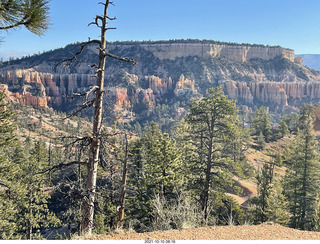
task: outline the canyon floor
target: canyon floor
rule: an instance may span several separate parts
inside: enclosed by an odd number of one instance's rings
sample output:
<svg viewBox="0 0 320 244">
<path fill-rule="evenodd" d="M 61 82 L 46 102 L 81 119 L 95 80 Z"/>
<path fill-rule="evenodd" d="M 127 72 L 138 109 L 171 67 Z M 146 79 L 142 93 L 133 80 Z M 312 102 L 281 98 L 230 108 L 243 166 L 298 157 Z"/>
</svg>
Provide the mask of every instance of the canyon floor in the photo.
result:
<svg viewBox="0 0 320 244">
<path fill-rule="evenodd" d="M 320 232 L 303 231 L 285 227 L 275 224 L 264 223 L 260 225 L 227 226 L 219 226 L 195 228 L 191 228 L 179 230 L 158 231 L 152 232 L 141 233 L 125 232 L 121 232 L 108 235 L 97 235 L 88 239 L 95 240 L 166 240 L 162 243 L 170 243 L 169 240 L 241 240 L 320 240 Z"/>
</svg>

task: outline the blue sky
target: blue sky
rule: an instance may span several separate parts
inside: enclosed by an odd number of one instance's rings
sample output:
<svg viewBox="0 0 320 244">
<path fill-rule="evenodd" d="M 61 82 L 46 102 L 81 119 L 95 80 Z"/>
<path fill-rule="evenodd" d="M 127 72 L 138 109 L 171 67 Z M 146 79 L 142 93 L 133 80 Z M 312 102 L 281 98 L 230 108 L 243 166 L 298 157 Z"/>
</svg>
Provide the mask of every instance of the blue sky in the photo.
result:
<svg viewBox="0 0 320 244">
<path fill-rule="evenodd" d="M 276 45 L 294 49 L 297 54 L 320 54 L 320 0 L 180 0 L 114 0 L 115 6 L 110 6 L 109 13 L 111 17 L 116 16 L 118 20 L 110 22 L 110 26 L 118 29 L 108 31 L 108 41 L 185 39 L 189 38 L 198 39 L 207 39 L 231 42 Z M 86 41 L 89 37 L 93 39 L 99 37 L 99 30 L 93 26 L 87 26 L 97 14 L 102 14 L 102 5 L 97 4 L 103 0 L 50 0 L 50 12 L 51 26 L 44 36 L 40 37 L 33 35 L 23 28 L 13 31 L 0 33 L 4 40 L 0 45 L 0 58 L 18 57 L 61 47 L 79 41 Z"/>
</svg>

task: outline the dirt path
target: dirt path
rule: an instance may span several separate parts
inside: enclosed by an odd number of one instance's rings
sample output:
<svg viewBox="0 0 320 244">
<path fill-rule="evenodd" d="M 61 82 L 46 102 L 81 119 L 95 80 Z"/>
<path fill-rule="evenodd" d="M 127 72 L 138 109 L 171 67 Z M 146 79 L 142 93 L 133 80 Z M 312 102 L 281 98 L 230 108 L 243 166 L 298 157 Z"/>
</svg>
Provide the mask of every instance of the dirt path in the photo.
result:
<svg viewBox="0 0 320 244">
<path fill-rule="evenodd" d="M 320 240 L 320 232 L 301 231 L 285 227 L 275 224 L 261 224 L 263 225 L 233 226 L 222 226 L 210 227 L 194 228 L 178 230 L 160 231 L 144 233 L 123 233 L 107 235 L 98 235 L 91 239 L 98 240 Z"/>
</svg>

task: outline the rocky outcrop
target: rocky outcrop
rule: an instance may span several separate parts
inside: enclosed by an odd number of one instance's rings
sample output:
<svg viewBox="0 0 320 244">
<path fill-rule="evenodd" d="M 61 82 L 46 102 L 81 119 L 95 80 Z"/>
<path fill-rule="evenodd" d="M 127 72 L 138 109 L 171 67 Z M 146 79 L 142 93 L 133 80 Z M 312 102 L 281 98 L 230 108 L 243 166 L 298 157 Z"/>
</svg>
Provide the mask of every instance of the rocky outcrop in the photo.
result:
<svg viewBox="0 0 320 244">
<path fill-rule="evenodd" d="M 108 88 L 107 90 L 107 94 L 112 100 L 117 110 L 123 108 L 127 109 L 131 107 L 131 106 L 127 93 L 127 89 L 125 88 Z"/>
<path fill-rule="evenodd" d="M 202 42 L 188 43 L 189 42 L 175 43 L 152 43 L 148 43 L 140 44 L 140 47 L 144 49 L 153 53 L 157 57 L 161 60 L 168 59 L 173 60 L 180 57 L 195 56 L 206 58 L 215 58 L 221 56 L 234 61 L 241 62 L 246 62 L 253 58 L 258 58 L 268 60 L 281 55 L 293 62 L 294 62 L 295 55 L 293 50 L 280 47 L 277 46 L 273 47 L 269 47 L 257 45 L 235 44 L 230 44 L 226 43 L 222 44 L 218 44 Z M 117 49 L 122 49 L 126 48 L 129 49 L 134 45 L 129 44 L 125 45 L 121 44 L 122 45 L 110 44 L 110 50 Z"/>
<path fill-rule="evenodd" d="M 176 84 L 174 91 L 174 94 L 179 97 L 182 97 L 187 95 L 189 94 L 193 95 L 191 94 L 197 93 L 197 91 L 195 87 L 195 83 L 194 80 L 187 79 L 184 75 L 181 75 L 179 79 Z"/>
<path fill-rule="evenodd" d="M 156 76 L 152 75 L 153 76 L 145 76 L 145 79 L 148 81 L 149 87 L 153 92 L 156 96 L 160 97 L 167 93 L 170 90 L 172 90 L 173 83 L 171 77 L 170 77 L 167 79 L 162 79 Z"/>
<path fill-rule="evenodd" d="M 227 82 L 222 85 L 222 86 L 225 92 L 229 97 L 231 99 L 244 101 L 245 104 L 252 105 L 253 103 L 254 98 L 249 87 L 248 88 L 247 83 L 243 82 L 235 83 L 237 82 Z"/>
<path fill-rule="evenodd" d="M 89 75 L 83 74 L 54 74 L 37 72 L 31 69 L 22 70 L 18 69 L 3 72 L 0 76 L 0 83 L 6 85 L 7 90 L 11 92 L 10 94 L 16 94 L 12 95 L 24 103 L 34 106 L 41 107 L 51 106 L 53 105 L 60 106 L 62 103 L 64 94 L 69 96 L 76 92 L 82 92 L 86 91 L 88 87 L 95 84 L 95 78 Z M 41 98 L 39 101 L 38 97 Z"/>
<path fill-rule="evenodd" d="M 37 107 L 46 107 L 50 106 L 57 107 L 67 100 L 63 97 L 66 95 L 70 96 L 74 93 L 83 93 L 87 91 L 88 87 L 95 84 L 95 78 L 90 75 L 82 74 L 54 74 L 37 72 L 31 69 L 26 70 L 20 70 L 6 71 L 0 75 L 1 90 L 6 90 L 6 94 L 9 100 Z M 155 76 L 147 76 L 143 78 L 149 82 L 149 89 L 137 89 L 133 95 L 133 99 L 130 98 L 127 93 L 127 88 L 121 87 L 117 88 L 113 87 L 106 88 L 110 100 L 114 103 L 117 110 L 124 108 L 124 109 L 128 109 L 132 106 L 130 99 L 137 103 L 141 103 L 147 108 L 152 108 L 156 102 L 156 97 L 160 97 L 172 89 L 172 79 L 161 79 Z M 136 83 L 139 79 L 137 76 L 129 74 L 129 82 Z"/>
<path fill-rule="evenodd" d="M 16 92 L 12 92 L 9 90 L 7 85 L 0 84 L 0 91 L 4 91 L 6 95 L 6 100 L 7 102 L 11 101 L 11 102 L 24 104 L 39 108 L 47 108 L 48 106 L 48 97 L 33 96 L 31 93 L 27 93 L 23 92 L 23 93 Z"/>
<path fill-rule="evenodd" d="M 252 105 L 257 102 L 269 105 L 286 106 L 290 104 L 290 102 L 308 102 L 312 101 L 316 102 L 320 102 L 320 82 L 297 83 L 287 82 L 257 82 L 248 84 L 244 82 L 227 82 L 221 85 L 225 92 L 231 99 L 235 99 L 248 105 Z"/>
</svg>

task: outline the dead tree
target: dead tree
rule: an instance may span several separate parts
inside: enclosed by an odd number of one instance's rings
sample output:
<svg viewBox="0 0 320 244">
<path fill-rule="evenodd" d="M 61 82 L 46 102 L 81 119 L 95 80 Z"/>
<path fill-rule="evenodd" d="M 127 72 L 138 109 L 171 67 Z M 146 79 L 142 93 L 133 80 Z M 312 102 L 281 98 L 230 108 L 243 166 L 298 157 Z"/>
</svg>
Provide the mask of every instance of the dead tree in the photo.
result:
<svg viewBox="0 0 320 244">
<path fill-rule="evenodd" d="M 99 154 L 101 142 L 102 119 L 103 115 L 103 105 L 104 85 L 106 62 L 106 57 L 110 57 L 122 61 L 129 62 L 135 65 L 135 61 L 131 59 L 117 56 L 107 52 L 107 47 L 106 34 L 107 30 L 116 28 L 107 28 L 108 20 L 112 20 L 116 19 L 108 17 L 108 6 L 113 3 L 109 0 L 106 0 L 105 3 L 101 3 L 104 7 L 104 12 L 102 16 L 97 15 L 94 21 L 88 25 L 96 25 L 101 31 L 101 40 L 90 40 L 82 44 L 80 49 L 77 53 L 73 54 L 71 58 L 63 61 L 68 67 L 74 61 L 79 62 L 77 56 L 82 53 L 85 47 L 90 44 L 98 44 L 99 54 L 99 60 L 98 65 L 94 64 L 90 67 L 96 69 L 97 84 L 90 88 L 85 94 L 74 94 L 78 96 L 86 97 L 84 103 L 71 116 L 77 115 L 79 113 L 83 110 L 90 107 L 94 107 L 93 126 L 92 135 L 90 136 L 89 155 L 87 164 L 87 174 L 85 194 L 83 205 L 82 222 L 81 220 L 79 232 L 83 235 L 92 235 L 94 212 L 95 207 L 94 204 L 96 200 L 96 192 L 97 172 L 99 160 Z"/>
<path fill-rule="evenodd" d="M 89 152 L 89 161 L 87 167 L 86 197 L 84 199 L 83 213 L 82 220 L 80 226 L 80 233 L 83 234 L 90 235 L 92 234 L 94 214 L 94 205 L 96 198 L 96 191 L 97 171 L 99 160 L 100 139 L 103 111 L 104 80 L 105 75 L 106 57 L 110 57 L 115 58 L 122 61 L 133 62 L 132 60 L 120 57 L 107 53 L 106 37 L 106 33 L 108 29 L 115 29 L 113 28 L 107 28 L 108 20 L 113 20 L 114 18 L 108 17 L 108 6 L 113 2 L 106 0 L 105 3 L 100 3 L 104 5 L 104 13 L 102 17 L 97 15 L 94 22 L 90 23 L 96 25 L 101 31 L 101 37 L 100 41 L 94 41 L 99 44 L 99 63 L 97 67 L 97 85 L 95 90 L 94 105 L 94 109 L 93 126 L 91 142 Z"/>
</svg>

